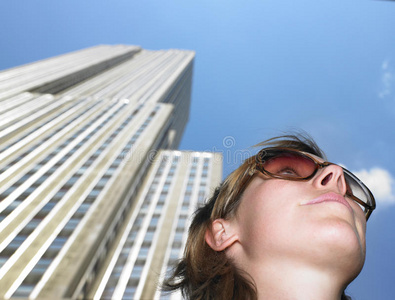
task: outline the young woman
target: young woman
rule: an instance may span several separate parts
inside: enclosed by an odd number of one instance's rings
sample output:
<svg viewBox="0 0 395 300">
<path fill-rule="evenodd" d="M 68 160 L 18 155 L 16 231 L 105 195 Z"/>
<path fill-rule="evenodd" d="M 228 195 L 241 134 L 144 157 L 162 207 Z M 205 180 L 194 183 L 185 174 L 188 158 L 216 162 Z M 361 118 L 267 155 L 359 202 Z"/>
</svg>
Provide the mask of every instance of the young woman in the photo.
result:
<svg viewBox="0 0 395 300">
<path fill-rule="evenodd" d="M 366 186 L 349 171 L 335 164 L 327 162 L 323 153 L 311 139 L 298 136 L 283 136 L 261 143 L 263 149 L 256 155 L 249 158 L 222 183 L 204 206 L 198 209 L 191 224 L 184 256 L 176 268 L 173 275 L 165 281 L 163 288 L 169 292 L 180 288 L 185 299 L 297 299 L 332 300 L 347 299 L 344 293 L 345 288 L 361 271 L 365 258 L 365 236 L 366 222 L 375 207 L 374 197 Z"/>
</svg>

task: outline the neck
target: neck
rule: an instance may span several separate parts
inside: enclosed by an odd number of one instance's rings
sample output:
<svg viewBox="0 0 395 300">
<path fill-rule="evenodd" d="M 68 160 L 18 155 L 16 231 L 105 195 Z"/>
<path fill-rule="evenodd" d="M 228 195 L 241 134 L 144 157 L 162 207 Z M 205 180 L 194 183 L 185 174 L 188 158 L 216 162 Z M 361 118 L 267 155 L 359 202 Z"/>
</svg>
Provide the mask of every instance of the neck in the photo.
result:
<svg viewBox="0 0 395 300">
<path fill-rule="evenodd" d="M 254 278 L 258 293 L 258 300 L 266 299 L 283 300 L 293 299 L 314 300 L 318 299 L 323 300 L 340 300 L 344 289 L 345 289 L 344 278 L 340 278 L 339 274 L 335 274 L 331 272 L 324 272 L 318 268 L 308 267 L 290 262 L 282 261 L 275 264 L 271 263 L 270 267 L 266 265 L 254 270 L 253 272 L 247 272 Z"/>
</svg>

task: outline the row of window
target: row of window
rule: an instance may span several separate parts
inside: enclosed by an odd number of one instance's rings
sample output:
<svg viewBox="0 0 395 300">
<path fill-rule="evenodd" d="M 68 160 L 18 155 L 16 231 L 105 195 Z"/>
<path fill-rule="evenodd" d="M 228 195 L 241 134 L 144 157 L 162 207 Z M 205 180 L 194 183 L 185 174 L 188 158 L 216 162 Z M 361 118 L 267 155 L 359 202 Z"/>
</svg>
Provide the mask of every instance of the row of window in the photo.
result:
<svg viewBox="0 0 395 300">
<path fill-rule="evenodd" d="M 164 268 L 165 274 L 169 274 L 181 256 L 185 243 L 189 222 L 190 212 L 193 207 L 192 194 L 196 194 L 198 191 L 198 202 L 203 201 L 207 194 L 207 181 L 202 179 L 207 179 L 207 175 L 209 171 L 210 163 L 210 158 L 206 157 L 201 161 L 199 161 L 199 157 L 195 156 L 192 161 L 192 165 L 189 171 L 188 180 L 184 193 L 184 197 L 180 199 L 180 203 L 181 207 L 176 216 L 177 223 L 175 232 L 172 240 L 168 242 L 171 244 L 170 254 L 167 260 L 164 264 Z M 203 177 L 199 178 L 199 184 L 196 184 L 196 175 L 199 162 L 203 163 L 201 175 L 206 169 L 206 178 Z M 161 300 L 170 299 L 170 295 L 166 292 L 161 292 L 159 296 Z"/>
<path fill-rule="evenodd" d="M 141 206 L 141 209 L 138 214 L 127 237 L 125 242 L 119 255 L 102 295 L 101 294 L 101 298 L 106 299 L 110 299 L 114 292 L 122 272 L 136 239 L 137 235 L 146 216 L 146 210 L 149 206 L 155 193 L 160 178 L 161 177 L 157 175 L 163 173 L 163 169 L 166 163 L 164 160 L 162 160 L 159 167 L 153 182 L 155 182 L 155 185 L 151 185 Z"/>
<path fill-rule="evenodd" d="M 139 72 L 138 78 L 132 78 L 134 84 L 127 84 L 124 89 L 120 90 L 116 95 L 116 97 L 128 98 L 135 94 L 136 90 L 142 91 L 142 87 L 147 90 L 153 89 L 154 84 L 151 83 L 152 78 L 154 78 L 159 73 L 162 68 L 163 70 L 162 64 L 163 65 L 167 58 L 162 55 L 158 55 L 155 60 L 160 60 L 154 63 L 153 64 L 154 60 L 149 61 L 147 65 L 143 68 L 141 68 L 141 72 Z M 139 101 L 141 103 L 146 103 L 145 99 L 148 98 L 143 96 Z M 148 81 L 151 85 L 149 86 L 147 85 Z M 129 81 L 131 79 L 125 78 Z"/>
<path fill-rule="evenodd" d="M 71 105 L 62 110 L 51 118 L 44 122 L 39 124 L 38 126 L 29 131 L 19 138 L 0 149 L 0 153 L 1 153 L 10 148 L 19 142 L 31 135 L 35 132 L 47 125 L 51 122 L 53 121 L 74 108 L 78 106 L 77 105 L 81 106 L 87 99 L 82 99 L 78 101 L 77 101 Z M 57 129 L 57 132 L 61 130 L 63 128 L 72 123 L 72 122 L 83 114 L 90 110 L 100 102 L 96 102 L 87 107 L 85 111 L 66 123 Z M 27 155 L 29 153 L 40 145 L 45 141 L 49 139 L 49 138 L 54 135 L 53 134 L 49 135 L 38 143 L 32 148 L 25 152 L 22 156 L 23 157 Z M 0 175 L 5 170 L 8 168 L 3 168 L 1 169 L 0 170 Z M 16 162 L 19 161 L 18 159 Z"/>
<path fill-rule="evenodd" d="M 48 259 L 48 255 L 52 260 L 57 256 L 61 249 L 62 248 L 55 245 L 59 237 L 64 237 L 68 239 L 94 202 L 104 187 L 111 177 L 107 172 L 106 172 L 91 191 L 57 237 L 52 243 L 39 261 L 39 264 L 42 258 L 43 260 Z M 138 131 L 134 134 L 127 144 L 113 162 L 107 170 L 112 174 L 121 165 L 123 158 L 123 153 L 130 151 L 132 147 L 141 134 L 148 125 L 160 107 L 155 108 L 154 113 L 150 115 L 140 127 Z M 25 288 L 24 285 L 33 283 L 36 285 L 42 277 L 47 269 L 41 268 L 39 272 L 35 271 L 35 266 L 33 271 L 29 273 L 18 289 L 16 290 L 15 295 L 20 295 Z M 121 124 L 119 128 L 124 128 L 133 118 L 137 112 L 132 114 Z M 113 135 L 108 138 L 112 140 L 115 136 Z M 30 295 L 25 293 L 24 297 L 28 297 Z M 83 208 L 81 212 L 81 207 Z"/>
<path fill-rule="evenodd" d="M 177 107 L 179 106 L 177 102 L 181 101 L 187 97 L 185 97 L 180 96 L 184 94 L 183 91 L 188 88 L 188 82 L 191 82 L 192 78 L 192 73 L 193 65 L 191 62 L 186 69 L 181 74 L 173 85 L 173 87 L 163 101 L 165 103 L 171 103 L 175 105 Z"/>
<path fill-rule="evenodd" d="M 97 97 L 124 99 L 135 94 L 136 90 L 140 90 L 146 81 L 154 76 L 159 71 L 155 68 L 155 60 L 163 59 L 163 55 L 154 54 L 145 52 L 140 54 L 138 60 L 133 60 L 121 66 L 114 69 L 115 72 L 109 71 L 100 76 L 96 77 L 97 81 L 91 80 L 85 85 L 90 91 L 94 85 L 100 89 L 92 96 Z M 107 78 L 110 76 L 113 78 L 119 77 L 108 84 L 104 86 L 102 78 Z M 79 89 L 78 94 L 84 93 L 83 87 L 85 86 L 81 85 L 76 89 Z M 122 69 L 126 70 L 126 75 L 122 73 Z M 119 91 L 115 94 L 113 94 L 114 91 Z M 75 89 L 71 91 L 75 93 Z M 120 77 L 119 74 L 122 74 Z"/>
<path fill-rule="evenodd" d="M 0 201 L 6 198 L 16 189 L 24 183 L 41 169 L 53 158 L 63 149 L 67 147 L 72 141 L 84 133 L 97 119 L 93 119 L 71 137 L 59 146 L 31 169 L 11 186 L 7 190 L 0 194 Z M 83 145 L 99 130 L 123 108 L 121 106 L 116 112 L 108 117 L 102 124 L 100 124 L 72 149 L 66 154 L 57 161 L 52 167 L 33 183 L 30 187 L 30 194 L 50 176 L 69 158 Z M 0 221 L 12 212 L 16 207 L 16 205 L 12 210 L 8 206 L 0 215 Z M 97 116 L 98 119 L 105 114 L 113 105 L 108 107 Z"/>
<path fill-rule="evenodd" d="M 183 59 L 184 54 L 179 55 L 177 52 L 176 57 L 174 57 L 170 56 L 170 57 L 160 64 L 157 65 L 157 69 L 162 71 L 162 76 L 158 77 L 151 85 L 147 91 L 140 99 L 142 103 L 146 102 L 157 90 L 159 87 L 163 86 L 164 82 L 170 78 L 166 75 L 168 74 L 169 75 L 174 74 L 180 63 Z M 171 96 L 173 93 L 173 88 L 170 92 Z M 173 84 L 173 86 L 175 85 L 177 84 Z"/>
<path fill-rule="evenodd" d="M 9 128 L 18 123 L 21 123 L 16 126 L 23 126 L 27 124 L 27 122 L 35 118 L 37 119 L 41 117 L 47 113 L 57 105 L 53 103 L 53 95 L 41 95 L 34 98 L 30 101 L 19 107 L 15 107 L 11 110 L 4 113 L 0 121 L 0 127 L 4 127 L 4 126 Z"/>
<path fill-rule="evenodd" d="M 174 157 L 171 166 L 165 174 L 166 168 L 169 162 L 167 156 L 163 155 L 160 163 L 149 189 L 144 198 L 137 216 L 128 234 L 127 240 L 123 246 L 114 268 L 108 281 L 101 297 L 105 299 L 111 298 L 119 281 L 122 272 L 127 260 L 131 258 L 132 252 L 136 247 L 140 247 L 132 269 L 131 269 L 128 282 L 124 292 L 123 298 L 132 299 L 138 285 L 140 276 L 146 261 L 148 253 L 153 241 L 158 223 L 160 219 L 165 201 L 171 180 L 178 162 L 178 157 Z M 159 193 L 156 203 L 152 203 L 155 194 Z M 166 179 L 162 186 L 159 185 L 165 175 Z M 136 237 L 139 240 L 139 244 L 136 244 Z M 160 192 L 157 188 L 161 188 Z"/>
<path fill-rule="evenodd" d="M 164 217 L 165 211 L 157 209 L 160 207 L 163 207 L 165 203 L 169 190 L 169 187 L 173 179 L 180 158 L 178 155 L 174 155 L 170 168 L 168 172 L 163 186 L 161 191 L 160 196 L 165 195 L 163 198 L 159 197 L 155 207 L 154 213 L 152 216 L 139 253 L 137 259 L 143 263 L 143 265 L 135 264 L 126 287 L 123 297 L 125 299 L 134 299 L 134 293 L 136 292 L 137 288 L 140 283 L 140 279 L 143 268 L 145 266 L 149 251 L 153 252 L 152 244 L 154 235 L 159 233 L 157 231 L 159 220 Z"/>
</svg>

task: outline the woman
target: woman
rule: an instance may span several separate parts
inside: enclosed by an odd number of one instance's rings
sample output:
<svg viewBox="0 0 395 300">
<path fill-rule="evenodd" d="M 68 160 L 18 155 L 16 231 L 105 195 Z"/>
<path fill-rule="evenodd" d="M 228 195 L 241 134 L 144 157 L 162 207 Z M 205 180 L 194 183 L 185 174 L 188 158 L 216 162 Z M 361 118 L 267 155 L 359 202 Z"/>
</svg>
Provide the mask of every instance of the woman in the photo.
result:
<svg viewBox="0 0 395 300">
<path fill-rule="evenodd" d="M 375 207 L 374 197 L 365 185 L 350 172 L 335 164 L 327 163 L 324 154 L 310 138 L 289 135 L 271 139 L 259 145 L 263 148 L 258 154 L 249 158 L 218 187 L 210 200 L 196 212 L 191 224 L 184 257 L 175 269 L 174 273 L 162 286 L 169 291 L 180 289 L 186 299 L 346 299 L 344 289 L 361 271 L 365 258 L 365 237 L 366 221 Z"/>
</svg>

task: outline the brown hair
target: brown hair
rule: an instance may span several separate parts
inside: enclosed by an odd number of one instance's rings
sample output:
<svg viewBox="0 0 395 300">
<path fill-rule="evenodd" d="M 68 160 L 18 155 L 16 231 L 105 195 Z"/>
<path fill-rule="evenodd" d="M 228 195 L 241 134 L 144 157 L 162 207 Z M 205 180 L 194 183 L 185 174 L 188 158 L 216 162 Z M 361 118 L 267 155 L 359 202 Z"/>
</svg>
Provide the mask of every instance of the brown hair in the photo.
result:
<svg viewBox="0 0 395 300">
<path fill-rule="evenodd" d="M 252 178 L 255 171 L 256 155 L 254 155 L 244 161 L 240 167 L 230 174 L 216 190 L 210 199 L 196 211 L 189 229 L 189 233 L 183 257 L 173 271 L 172 275 L 164 281 L 162 288 L 165 292 L 180 289 L 184 298 L 192 300 L 215 299 L 223 300 L 236 299 L 246 299 L 253 300 L 257 299 L 257 291 L 253 279 L 245 272 L 237 268 L 233 262 L 226 256 L 224 251 L 218 252 L 212 249 L 205 241 L 205 233 L 215 219 L 221 218 L 228 219 L 234 216 L 240 203 L 241 196 Z M 313 154 L 325 158 L 324 154 L 312 139 L 306 135 L 286 135 L 270 139 L 257 145 L 261 147 L 283 147 L 295 149 Z M 347 299 L 345 295 L 343 294 L 342 299 Z"/>
</svg>

